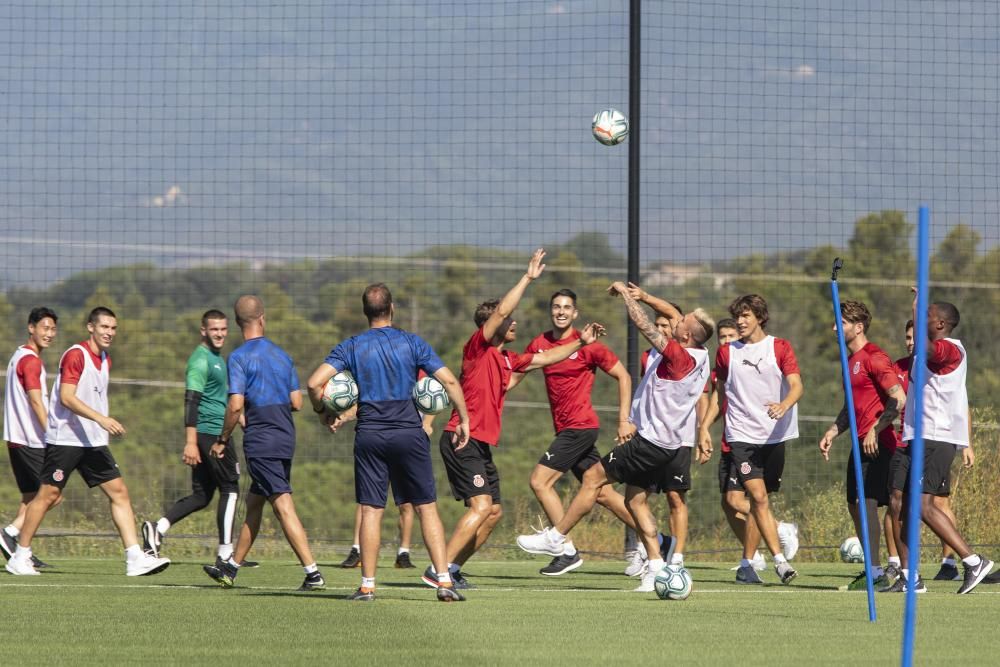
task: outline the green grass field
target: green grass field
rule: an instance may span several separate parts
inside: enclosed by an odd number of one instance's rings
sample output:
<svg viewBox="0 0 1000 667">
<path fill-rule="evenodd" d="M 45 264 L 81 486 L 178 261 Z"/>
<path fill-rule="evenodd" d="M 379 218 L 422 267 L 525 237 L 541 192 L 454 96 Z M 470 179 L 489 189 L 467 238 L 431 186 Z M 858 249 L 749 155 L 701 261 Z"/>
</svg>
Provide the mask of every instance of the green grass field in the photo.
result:
<svg viewBox="0 0 1000 667">
<path fill-rule="evenodd" d="M 199 563 L 180 560 L 159 576 L 126 579 L 122 562 L 110 560 L 53 560 L 57 568 L 37 577 L 0 576 L 4 655 L 20 664 L 118 664 L 129 662 L 164 664 L 521 664 L 586 664 L 648 661 L 709 665 L 898 664 L 904 595 L 878 595 L 878 623 L 868 623 L 865 593 L 839 591 L 858 567 L 838 564 L 800 564 L 800 576 L 789 586 L 739 587 L 726 563 L 689 563 L 696 589 L 687 601 L 661 601 L 652 594 L 631 593 L 636 582 L 621 575 L 623 562 L 587 562 L 581 570 L 553 579 L 536 574 L 543 561 L 472 562 L 466 572 L 477 587 L 462 604 L 440 604 L 419 579 L 420 570 L 380 569 L 378 599 L 373 603 L 351 603 L 341 599 L 358 585 L 361 570 L 341 570 L 331 563 L 322 567 L 329 589 L 316 593 L 295 593 L 303 577 L 300 567 L 285 561 L 266 561 L 259 569 L 242 571 L 235 589 L 220 589 L 203 574 Z M 917 664 L 996 664 L 1000 643 L 995 626 L 1000 586 L 982 586 L 968 596 L 954 595 L 960 582 L 928 582 L 929 592 L 919 598 Z M 764 572 L 765 581 L 776 582 L 773 572 Z"/>
</svg>

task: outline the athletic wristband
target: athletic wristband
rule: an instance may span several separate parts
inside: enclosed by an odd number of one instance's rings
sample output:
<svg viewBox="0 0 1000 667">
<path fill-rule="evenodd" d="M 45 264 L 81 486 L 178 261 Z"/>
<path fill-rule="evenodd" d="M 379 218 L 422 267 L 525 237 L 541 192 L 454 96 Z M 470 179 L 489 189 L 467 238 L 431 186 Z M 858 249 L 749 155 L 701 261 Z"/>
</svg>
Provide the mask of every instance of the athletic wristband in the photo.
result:
<svg viewBox="0 0 1000 667">
<path fill-rule="evenodd" d="M 217 439 L 216 444 L 220 444 L 225 447 L 228 446 L 229 442 L 229 438 L 223 439 L 220 435 Z"/>
</svg>

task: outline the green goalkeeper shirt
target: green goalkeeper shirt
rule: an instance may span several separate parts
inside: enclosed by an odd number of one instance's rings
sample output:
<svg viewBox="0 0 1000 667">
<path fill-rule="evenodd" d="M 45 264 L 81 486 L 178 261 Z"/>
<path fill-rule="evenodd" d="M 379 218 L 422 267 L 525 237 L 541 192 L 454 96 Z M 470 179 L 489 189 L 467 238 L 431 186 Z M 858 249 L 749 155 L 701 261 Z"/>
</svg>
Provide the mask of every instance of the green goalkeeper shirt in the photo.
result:
<svg viewBox="0 0 1000 667">
<path fill-rule="evenodd" d="M 222 430 L 226 406 L 228 399 L 228 380 L 226 362 L 220 354 L 201 344 L 195 348 L 188 361 L 186 375 L 186 390 L 200 392 L 201 398 L 198 409 L 197 432 L 212 435 L 219 435 Z"/>
</svg>

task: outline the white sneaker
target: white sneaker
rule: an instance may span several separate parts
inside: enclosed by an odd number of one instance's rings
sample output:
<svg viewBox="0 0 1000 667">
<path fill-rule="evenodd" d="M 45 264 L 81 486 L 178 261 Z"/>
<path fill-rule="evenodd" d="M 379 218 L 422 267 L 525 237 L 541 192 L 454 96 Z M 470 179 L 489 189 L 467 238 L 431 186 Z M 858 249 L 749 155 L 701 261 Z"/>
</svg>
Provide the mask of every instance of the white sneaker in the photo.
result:
<svg viewBox="0 0 1000 667">
<path fill-rule="evenodd" d="M 553 534 L 553 529 L 548 528 L 531 535 L 522 535 L 517 538 L 517 545 L 523 550 L 529 553 L 542 555 L 559 556 L 563 554 L 564 549 L 565 539 L 556 539 Z"/>
<path fill-rule="evenodd" d="M 759 551 L 756 551 L 752 560 L 751 559 L 751 563 L 754 569 L 759 572 L 767 569 L 767 561 Z"/>
<path fill-rule="evenodd" d="M 789 561 L 793 559 L 798 550 L 799 546 L 798 531 L 797 524 L 785 522 L 779 522 L 777 528 L 779 540 L 783 555 Z"/>
<path fill-rule="evenodd" d="M 8 572 L 14 575 L 40 575 L 41 573 L 36 570 L 33 565 L 30 558 L 21 559 L 16 557 L 8 560 L 5 567 Z"/>
<path fill-rule="evenodd" d="M 165 570 L 171 564 L 168 558 L 155 557 L 146 553 L 142 553 L 142 555 L 134 560 L 126 562 L 126 576 L 144 576 L 157 574 Z"/>
<path fill-rule="evenodd" d="M 640 585 L 634 589 L 634 592 L 654 592 L 655 588 L 654 584 L 657 573 L 647 567 L 645 572 L 642 577 Z"/>
<path fill-rule="evenodd" d="M 627 576 L 631 577 L 640 576 L 646 571 L 648 563 L 644 546 L 640 543 L 638 549 L 634 552 L 630 561 L 624 572 Z"/>
</svg>

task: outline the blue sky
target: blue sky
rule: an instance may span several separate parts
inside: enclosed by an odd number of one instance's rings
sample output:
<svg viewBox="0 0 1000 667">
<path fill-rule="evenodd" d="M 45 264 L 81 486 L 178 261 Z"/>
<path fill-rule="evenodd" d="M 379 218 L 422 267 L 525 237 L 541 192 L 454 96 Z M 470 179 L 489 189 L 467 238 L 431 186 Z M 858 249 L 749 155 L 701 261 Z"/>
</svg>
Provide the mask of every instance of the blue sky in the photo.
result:
<svg viewBox="0 0 1000 667">
<path fill-rule="evenodd" d="M 624 249 L 628 144 L 607 148 L 590 139 L 590 117 L 606 105 L 628 110 L 628 2 L 554 0 L 278 3 L 228 0 L 126 3 L 98 0 L 35 2 L 13 0 L 0 6 L 0 240 L 4 245 L 0 287 L 50 280 L 77 269 L 140 260 L 185 266 L 217 255 L 257 259 L 407 253 L 430 244 L 458 243 L 524 249 L 561 242 L 581 231 L 602 231 Z M 643 264 L 660 259 L 691 262 L 846 241 L 855 219 L 873 210 L 931 205 L 937 239 L 959 221 L 975 227 L 989 247 L 1000 243 L 998 108 L 1000 101 L 1000 8 L 993 2 L 845 2 L 836 10 L 819 1 L 647 2 L 643 25 L 642 183 Z"/>
</svg>

